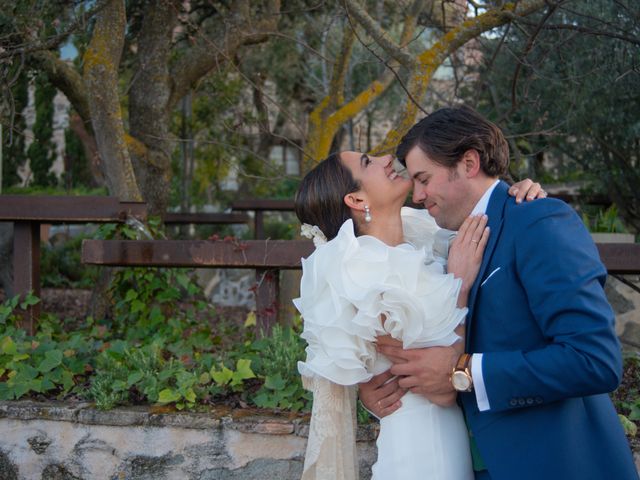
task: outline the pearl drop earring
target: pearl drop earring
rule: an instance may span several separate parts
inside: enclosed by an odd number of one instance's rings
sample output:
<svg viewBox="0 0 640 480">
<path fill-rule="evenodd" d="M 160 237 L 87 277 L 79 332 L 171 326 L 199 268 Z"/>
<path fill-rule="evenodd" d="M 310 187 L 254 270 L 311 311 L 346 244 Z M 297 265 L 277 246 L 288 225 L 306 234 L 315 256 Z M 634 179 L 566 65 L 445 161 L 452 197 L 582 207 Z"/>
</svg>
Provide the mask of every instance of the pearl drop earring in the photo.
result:
<svg viewBox="0 0 640 480">
<path fill-rule="evenodd" d="M 366 223 L 370 223 L 372 219 L 370 209 L 368 205 L 365 205 L 364 207 L 365 211 L 365 215 L 364 219 Z"/>
</svg>

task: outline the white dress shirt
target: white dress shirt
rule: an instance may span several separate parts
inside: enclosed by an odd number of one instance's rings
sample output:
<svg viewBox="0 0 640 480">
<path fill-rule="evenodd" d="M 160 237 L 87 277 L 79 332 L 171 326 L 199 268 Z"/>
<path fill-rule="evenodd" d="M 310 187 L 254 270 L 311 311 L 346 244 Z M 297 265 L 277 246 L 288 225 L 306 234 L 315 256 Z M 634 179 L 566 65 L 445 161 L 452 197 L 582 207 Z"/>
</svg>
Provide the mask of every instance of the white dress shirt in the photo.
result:
<svg viewBox="0 0 640 480">
<path fill-rule="evenodd" d="M 473 380 L 474 390 L 479 411 L 486 411 L 490 409 L 490 405 L 483 378 L 482 369 L 482 353 L 475 353 L 472 355 L 471 372 Z M 478 202 L 472 211 L 471 215 L 485 214 L 488 206 L 489 200 L 495 188 L 499 184 L 499 180 L 496 180 L 487 190 Z"/>
</svg>

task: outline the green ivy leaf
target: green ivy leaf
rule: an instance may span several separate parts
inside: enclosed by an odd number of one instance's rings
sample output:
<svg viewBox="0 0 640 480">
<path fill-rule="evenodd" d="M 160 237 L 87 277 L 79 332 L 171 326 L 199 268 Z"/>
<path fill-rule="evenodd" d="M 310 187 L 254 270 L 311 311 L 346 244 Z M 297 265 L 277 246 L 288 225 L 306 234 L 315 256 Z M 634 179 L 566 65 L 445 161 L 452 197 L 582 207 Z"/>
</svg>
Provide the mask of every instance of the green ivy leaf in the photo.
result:
<svg viewBox="0 0 640 480">
<path fill-rule="evenodd" d="M 34 379 L 27 383 L 29 390 L 40 393 L 43 391 L 43 382 L 42 378 L 38 379 Z"/>
<path fill-rule="evenodd" d="M 190 283 L 190 280 L 188 276 L 184 273 L 178 273 L 175 277 L 179 285 L 185 289 L 187 291 Z"/>
<path fill-rule="evenodd" d="M 173 389 L 166 388 L 159 392 L 158 403 L 165 404 L 172 403 L 177 401 L 182 397 L 179 393 L 172 390 Z"/>
<path fill-rule="evenodd" d="M 7 336 L 0 340 L 0 350 L 1 350 L 3 354 L 10 355 L 15 355 L 17 352 L 17 347 L 16 345 L 10 336 Z"/>
<path fill-rule="evenodd" d="M 285 387 L 286 383 L 282 378 L 279 373 L 270 377 L 269 374 L 265 379 L 264 386 L 271 390 L 277 390 L 275 391 L 281 390 Z"/>
<path fill-rule="evenodd" d="M 628 418 L 631 420 L 636 421 L 640 420 L 640 406 L 636 403 L 631 406 L 631 411 Z"/>
<path fill-rule="evenodd" d="M 72 373 L 68 371 L 64 370 L 62 374 L 62 384 L 65 391 L 67 391 L 74 386 L 75 382 L 74 382 Z"/>
<path fill-rule="evenodd" d="M 30 390 L 30 386 L 29 382 L 22 382 L 15 384 L 13 387 L 13 394 L 16 399 L 18 399 L 24 395 Z"/>
<path fill-rule="evenodd" d="M 122 392 L 128 390 L 129 387 L 125 381 L 121 380 L 115 380 L 112 385 L 113 390 L 116 392 Z"/>
<path fill-rule="evenodd" d="M 45 391 L 54 389 L 55 385 L 51 379 L 44 377 L 43 377 L 41 381 L 41 391 Z"/>
<path fill-rule="evenodd" d="M 149 317 L 151 321 L 153 324 L 160 323 L 164 322 L 165 318 L 159 306 L 156 305 L 151 309 Z"/>
<path fill-rule="evenodd" d="M 63 351 L 55 349 L 45 352 L 45 357 L 38 367 L 38 370 L 43 373 L 48 372 L 58 366 L 62 363 L 63 355 Z"/>
<path fill-rule="evenodd" d="M 130 302 L 133 300 L 138 298 L 138 294 L 135 290 L 131 289 L 129 289 L 126 294 L 125 297 L 125 302 Z"/>
<path fill-rule="evenodd" d="M 130 374 L 127 379 L 127 385 L 130 387 L 139 382 L 144 376 L 143 372 L 138 371 Z"/>
<path fill-rule="evenodd" d="M 137 312 L 144 311 L 146 307 L 145 303 L 137 299 L 134 299 L 131 304 L 131 313 L 135 313 Z"/>
<path fill-rule="evenodd" d="M 233 371 L 232 371 L 223 365 L 221 371 L 217 371 L 212 367 L 211 371 L 209 372 L 211 376 L 216 383 L 220 385 L 225 385 L 231 381 L 233 377 Z"/>
<path fill-rule="evenodd" d="M 238 359 L 236 366 L 236 371 L 233 375 L 231 383 L 231 386 L 236 386 L 242 383 L 246 379 L 255 378 L 255 375 L 250 366 L 251 364 L 251 360 L 245 359 Z"/>
<path fill-rule="evenodd" d="M 0 400 L 9 400 L 13 399 L 13 389 L 10 388 L 6 383 L 2 382 L 0 382 Z"/>
<path fill-rule="evenodd" d="M 621 423 L 626 434 L 632 437 L 635 437 L 637 433 L 638 429 L 636 425 L 630 419 L 625 416 L 621 414 L 618 414 Z"/>
<path fill-rule="evenodd" d="M 254 402 L 258 407 L 265 408 L 276 408 L 277 404 L 277 399 L 275 399 L 271 396 L 264 392 L 262 392 L 254 397 Z"/>
<path fill-rule="evenodd" d="M 13 307 L 9 306 L 10 305 L 2 304 L 4 305 L 0 305 L 0 323 L 2 324 L 6 324 L 6 322 L 9 318 L 11 315 L 13 311 Z"/>
<path fill-rule="evenodd" d="M 196 395 L 193 389 L 189 388 L 185 394 L 184 393 L 184 398 L 189 402 L 193 404 L 196 400 Z"/>
<path fill-rule="evenodd" d="M 40 299 L 36 297 L 33 293 L 29 292 L 21 303 L 20 306 L 23 310 L 31 306 L 38 304 L 40 301 Z"/>
</svg>

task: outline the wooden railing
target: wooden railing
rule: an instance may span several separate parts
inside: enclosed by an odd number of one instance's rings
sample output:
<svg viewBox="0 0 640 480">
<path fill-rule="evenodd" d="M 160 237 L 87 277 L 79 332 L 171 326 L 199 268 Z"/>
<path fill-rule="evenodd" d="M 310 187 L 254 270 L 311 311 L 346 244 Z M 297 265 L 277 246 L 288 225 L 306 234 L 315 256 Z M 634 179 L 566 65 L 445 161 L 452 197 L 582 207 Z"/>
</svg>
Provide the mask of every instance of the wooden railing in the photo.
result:
<svg viewBox="0 0 640 480">
<path fill-rule="evenodd" d="M 101 196 L 44 196 L 0 195 L 0 221 L 14 222 L 13 255 L 13 285 L 15 294 L 25 294 L 32 290 L 36 296 L 40 296 L 40 225 L 62 223 L 104 223 L 123 222 L 130 216 L 145 219 L 147 214 L 146 204 L 138 202 L 120 202 L 117 198 Z M 39 315 L 39 304 L 28 308 L 23 316 L 22 326 L 29 332 L 33 332 L 36 319 Z"/>
</svg>

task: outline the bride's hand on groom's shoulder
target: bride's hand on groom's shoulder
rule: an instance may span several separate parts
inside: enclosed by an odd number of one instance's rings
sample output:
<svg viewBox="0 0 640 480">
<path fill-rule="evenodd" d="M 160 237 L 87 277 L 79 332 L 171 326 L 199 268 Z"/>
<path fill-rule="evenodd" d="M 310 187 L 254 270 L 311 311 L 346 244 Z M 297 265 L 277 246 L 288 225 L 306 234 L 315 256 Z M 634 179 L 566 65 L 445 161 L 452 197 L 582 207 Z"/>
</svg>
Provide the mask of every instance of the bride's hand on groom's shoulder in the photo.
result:
<svg viewBox="0 0 640 480">
<path fill-rule="evenodd" d="M 541 198 L 545 198 L 548 196 L 547 192 L 543 189 L 541 184 L 528 178 L 515 183 L 509 188 L 508 193 L 516 198 L 516 203 L 521 203 L 523 200 L 530 201 Z"/>
</svg>

